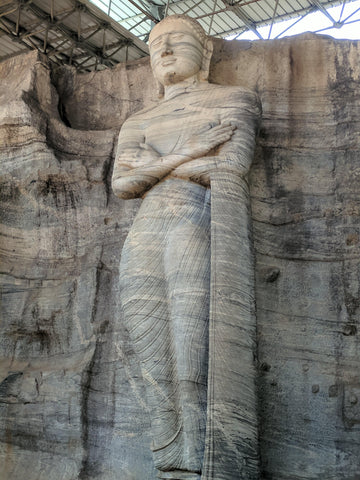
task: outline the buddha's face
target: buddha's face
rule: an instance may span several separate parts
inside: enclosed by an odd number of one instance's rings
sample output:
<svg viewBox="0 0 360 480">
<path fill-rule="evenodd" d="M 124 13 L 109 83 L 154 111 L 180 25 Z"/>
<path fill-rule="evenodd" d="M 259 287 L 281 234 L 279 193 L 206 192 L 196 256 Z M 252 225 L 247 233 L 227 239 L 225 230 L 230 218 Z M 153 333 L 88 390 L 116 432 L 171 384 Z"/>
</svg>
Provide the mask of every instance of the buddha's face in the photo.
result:
<svg viewBox="0 0 360 480">
<path fill-rule="evenodd" d="M 162 25 L 160 23 L 156 28 L 156 36 L 152 38 L 149 46 L 150 50 L 151 63 L 154 75 L 161 84 L 166 86 L 178 83 L 197 74 L 201 69 L 204 51 L 204 48 L 200 41 L 193 33 L 190 26 L 187 26 L 185 22 L 175 22 Z"/>
</svg>

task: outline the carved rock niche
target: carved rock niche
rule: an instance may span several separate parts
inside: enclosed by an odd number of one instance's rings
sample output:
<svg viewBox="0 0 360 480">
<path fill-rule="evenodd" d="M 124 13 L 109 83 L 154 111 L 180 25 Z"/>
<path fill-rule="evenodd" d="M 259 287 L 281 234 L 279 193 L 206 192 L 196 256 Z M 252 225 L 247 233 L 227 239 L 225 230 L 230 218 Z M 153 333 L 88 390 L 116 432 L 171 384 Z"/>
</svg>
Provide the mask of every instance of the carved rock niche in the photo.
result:
<svg viewBox="0 0 360 480">
<path fill-rule="evenodd" d="M 2 224 L 2 262 L 3 290 L 0 347 L 0 436 L 1 480 L 72 480 L 76 479 L 123 480 L 155 480 L 157 475 L 150 449 L 150 428 L 139 365 L 119 310 L 119 262 L 122 246 L 140 204 L 139 199 L 123 201 L 113 195 L 110 184 L 117 139 L 122 123 L 133 113 L 158 101 L 148 58 L 108 70 L 80 75 L 70 68 L 54 70 L 41 55 L 35 52 L 0 63 L 0 132 Z M 357 480 L 360 472 L 360 383 L 359 368 L 360 244 L 359 240 L 360 208 L 360 47 L 360 43 L 307 34 L 279 40 L 248 42 L 214 40 L 215 48 L 210 70 L 210 82 L 223 85 L 240 86 L 256 91 L 262 101 L 263 117 L 249 179 L 255 260 L 255 295 L 257 326 L 257 385 L 260 462 L 260 480 Z M 241 465 L 234 465 L 234 478 L 240 478 Z"/>
</svg>

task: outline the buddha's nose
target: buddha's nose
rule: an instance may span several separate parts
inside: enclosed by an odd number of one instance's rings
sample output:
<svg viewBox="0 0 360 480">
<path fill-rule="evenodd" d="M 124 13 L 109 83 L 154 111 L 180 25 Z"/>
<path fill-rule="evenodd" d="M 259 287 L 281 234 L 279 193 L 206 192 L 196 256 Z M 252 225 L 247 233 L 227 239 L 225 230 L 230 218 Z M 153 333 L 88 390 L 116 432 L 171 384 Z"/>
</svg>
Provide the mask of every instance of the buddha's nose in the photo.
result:
<svg viewBox="0 0 360 480">
<path fill-rule="evenodd" d="M 173 53 L 172 49 L 167 45 L 166 45 L 161 54 L 161 57 L 165 57 L 169 55 L 172 55 Z"/>
</svg>

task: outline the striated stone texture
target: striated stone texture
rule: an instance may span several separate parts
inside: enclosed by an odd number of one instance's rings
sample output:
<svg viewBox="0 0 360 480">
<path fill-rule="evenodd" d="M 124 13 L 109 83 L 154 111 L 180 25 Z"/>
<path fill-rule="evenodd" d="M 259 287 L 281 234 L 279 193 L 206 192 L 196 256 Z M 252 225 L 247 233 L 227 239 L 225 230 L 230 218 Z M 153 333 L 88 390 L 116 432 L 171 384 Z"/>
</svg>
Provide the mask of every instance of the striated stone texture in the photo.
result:
<svg viewBox="0 0 360 480">
<path fill-rule="evenodd" d="M 51 71 L 39 54 L 33 53 L 0 64 L 0 151 L 2 166 L 2 254 L 3 290 L 0 353 L 1 480 L 48 479 L 154 480 L 156 475 L 149 450 L 148 421 L 139 380 L 140 371 L 118 311 L 118 266 L 122 244 L 139 204 L 138 200 L 122 201 L 110 193 L 110 178 L 117 134 L 123 121 L 132 113 L 156 101 L 155 85 L 146 59 L 110 70 L 78 76 L 73 70 Z M 360 94 L 360 43 L 307 35 L 268 42 L 216 42 L 210 78 L 213 83 L 244 86 L 258 91 L 263 104 L 263 123 L 251 175 L 252 210 L 256 260 L 256 301 L 258 325 L 259 411 L 262 480 L 358 480 L 360 468 L 359 239 L 360 181 L 359 152 Z"/>
<path fill-rule="evenodd" d="M 111 130 L 86 131 L 72 129 L 64 125 L 57 112 L 58 97 L 50 82 L 50 70 L 35 53 L 21 59 L 15 59 L 1 65 L 4 78 L 1 138 L 2 167 L 3 247 L 2 270 L 4 274 L 1 350 L 1 382 L 0 392 L 2 456 L 0 479 L 57 479 L 92 478 L 103 472 L 101 478 L 114 478 L 115 472 L 122 472 L 123 478 L 146 478 L 150 470 L 145 460 L 133 465 L 141 441 L 137 437 L 147 419 L 141 416 L 133 393 L 129 395 L 133 383 L 127 381 L 132 361 L 131 353 L 127 352 L 121 325 L 118 321 L 117 292 L 119 252 L 131 218 L 133 206 L 127 209 L 111 192 L 110 184 L 114 145 L 118 132 Z M 135 394 L 141 399 L 142 393 L 135 389 Z M 130 378 L 137 375 L 135 367 Z M 127 466 L 130 455 L 132 464 Z"/>
<path fill-rule="evenodd" d="M 159 478 L 198 480 L 236 480 L 241 477 L 251 480 L 259 479 L 256 368 L 256 321 L 254 303 L 254 259 L 251 234 L 250 197 L 247 178 L 252 163 L 261 110 L 257 94 L 241 87 L 211 84 L 207 82 L 213 45 L 200 25 L 186 16 L 175 15 L 167 17 L 154 27 L 148 40 L 152 71 L 164 96 L 162 101 L 131 116 L 121 127 L 112 178 L 112 189 L 117 196 L 126 199 L 145 195 L 122 249 L 120 267 L 120 296 L 124 322 L 141 367 L 151 428 L 151 448 Z"/>
</svg>

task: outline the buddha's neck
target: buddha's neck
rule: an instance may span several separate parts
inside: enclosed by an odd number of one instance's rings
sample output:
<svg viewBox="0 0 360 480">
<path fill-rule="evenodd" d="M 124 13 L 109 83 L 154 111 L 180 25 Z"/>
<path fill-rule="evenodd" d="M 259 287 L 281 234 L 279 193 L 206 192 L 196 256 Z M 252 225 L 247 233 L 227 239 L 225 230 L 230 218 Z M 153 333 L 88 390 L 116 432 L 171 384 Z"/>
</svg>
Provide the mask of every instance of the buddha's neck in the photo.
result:
<svg viewBox="0 0 360 480">
<path fill-rule="evenodd" d="M 167 85 L 165 85 L 164 90 L 164 99 L 167 100 L 176 96 L 190 88 L 198 86 L 200 83 L 199 76 L 200 75 L 196 74 L 182 81 L 175 84 Z"/>
</svg>

